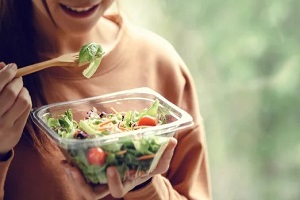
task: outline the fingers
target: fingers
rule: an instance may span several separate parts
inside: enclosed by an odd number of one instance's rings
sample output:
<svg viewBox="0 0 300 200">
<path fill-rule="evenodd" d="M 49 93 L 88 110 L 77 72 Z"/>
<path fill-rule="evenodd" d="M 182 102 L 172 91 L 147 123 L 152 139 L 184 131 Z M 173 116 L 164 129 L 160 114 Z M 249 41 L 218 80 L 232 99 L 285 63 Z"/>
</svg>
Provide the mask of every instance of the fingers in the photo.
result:
<svg viewBox="0 0 300 200">
<path fill-rule="evenodd" d="M 14 104 L 15 100 L 17 97 L 23 86 L 23 84 L 22 79 L 17 79 L 13 80 L 14 77 L 17 69 L 17 67 L 15 64 L 11 64 L 4 66 L 3 67 L 4 63 L 0 63 L 0 117 Z"/>
<path fill-rule="evenodd" d="M 170 163 L 173 156 L 174 150 L 177 144 L 177 140 L 176 139 L 172 137 L 169 142 L 169 143 L 160 159 L 160 160 L 157 166 L 153 172 L 150 174 L 162 174 L 166 172 L 168 170 L 169 166 Z"/>
<path fill-rule="evenodd" d="M 120 198 L 124 196 L 124 190 L 122 182 L 117 169 L 117 168 L 112 166 L 107 168 L 108 184 L 108 186 L 112 196 L 116 198 Z"/>
<path fill-rule="evenodd" d="M 0 62 L 0 138 L 1 142 L 0 149 L 0 153 L 7 152 L 13 148 L 18 142 L 21 136 L 29 114 L 31 107 L 31 99 L 29 95 L 27 90 L 23 87 L 23 83 L 22 79 L 14 79 L 18 67 L 14 64 L 10 64 L 6 65 L 2 62 Z"/>
<path fill-rule="evenodd" d="M 12 124 L 16 127 L 20 127 L 21 128 L 25 126 L 25 125 L 31 109 L 32 108 L 32 104 L 30 96 L 28 90 L 24 88 L 22 88 L 21 93 L 20 91 L 19 97 L 16 102 L 15 106 L 8 112 L 7 113 L 7 118 L 12 120 L 14 124 Z M 15 120 L 13 120 L 13 118 L 18 118 Z"/>
<path fill-rule="evenodd" d="M 177 140 L 175 138 L 171 138 L 159 162 L 157 167 L 150 175 L 143 177 L 138 177 L 133 180 L 128 180 L 123 183 L 115 166 L 111 166 L 107 168 L 107 178 L 108 182 L 107 185 L 103 185 L 94 187 L 88 184 L 77 168 L 71 165 L 67 161 L 63 161 L 62 164 L 68 175 L 73 181 L 75 186 L 82 195 L 87 199 L 97 199 L 102 198 L 110 194 L 115 198 L 122 198 L 125 194 L 136 186 L 142 183 L 147 180 L 151 177 L 156 174 L 161 174 L 167 171 L 173 155 L 174 150 L 177 144 Z"/>
<path fill-rule="evenodd" d="M 17 68 L 16 64 L 9 64 L 5 66 L 3 66 L 3 62 L 0 66 L 0 93 L 9 81 L 10 82 L 15 76 L 17 69 Z"/>
<path fill-rule="evenodd" d="M 107 173 L 108 185 L 110 192 L 111 195 L 115 198 L 122 198 L 128 191 L 132 190 L 135 186 L 140 184 L 149 179 L 152 176 L 142 177 L 136 177 L 136 178 L 132 180 L 128 180 L 124 182 L 122 182 L 117 169 L 115 166 L 112 166 L 107 168 Z"/>
<path fill-rule="evenodd" d="M 128 180 L 123 183 L 122 182 L 118 173 L 117 168 L 112 166 L 107 168 L 108 184 L 111 195 L 116 198 L 120 198 L 124 196 L 125 194 L 136 186 L 144 182 L 154 175 L 157 174 L 161 174 L 165 173 L 168 169 L 174 152 L 174 150 L 177 144 L 177 140 L 175 138 L 171 138 L 156 168 L 150 175 L 143 177 L 136 177 L 136 178 L 132 180 Z"/>
<path fill-rule="evenodd" d="M 26 123 L 31 109 L 31 107 L 28 107 L 19 117 L 14 123 L 13 125 L 16 127 L 17 131 L 22 131 L 25 126 Z"/>
<path fill-rule="evenodd" d="M 109 193 L 108 187 L 105 185 L 97 187 L 93 187 L 87 183 L 85 179 L 77 168 L 71 165 L 71 164 L 64 160 L 61 163 L 67 174 L 69 178 L 73 181 L 76 188 L 84 197 L 86 199 L 90 200 L 94 200 L 102 198 L 108 195 Z"/>
<path fill-rule="evenodd" d="M 83 194 L 86 199 L 95 199 L 92 193 L 92 189 L 88 186 L 86 182 L 77 169 L 71 165 L 66 161 L 62 161 L 61 163 L 63 166 L 65 170 L 65 171 L 70 179 L 73 180 L 75 186 L 80 193 Z"/>
<path fill-rule="evenodd" d="M 18 78 L 13 80 L 3 88 L 2 92 L 0 94 L 0 116 L 2 116 L 15 102 L 19 95 L 19 94 L 23 87 L 23 82 L 21 78 Z"/>
</svg>

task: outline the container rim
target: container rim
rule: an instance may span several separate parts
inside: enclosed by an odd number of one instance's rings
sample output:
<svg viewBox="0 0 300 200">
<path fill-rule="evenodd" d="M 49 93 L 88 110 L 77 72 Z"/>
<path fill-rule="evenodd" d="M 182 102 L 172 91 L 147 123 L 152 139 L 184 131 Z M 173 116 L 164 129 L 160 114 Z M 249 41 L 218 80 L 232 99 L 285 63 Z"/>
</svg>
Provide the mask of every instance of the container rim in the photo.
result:
<svg viewBox="0 0 300 200">
<path fill-rule="evenodd" d="M 78 100 L 74 100 L 56 103 L 45 105 L 31 110 L 30 115 L 35 125 L 37 125 L 39 128 L 47 133 L 46 135 L 50 136 L 58 143 L 62 143 L 68 145 L 82 144 L 84 141 L 76 139 L 70 138 L 62 138 L 55 133 L 52 129 L 48 127 L 44 121 L 39 118 L 39 113 L 47 109 L 59 106 L 62 106 L 70 104 L 77 104 L 91 101 L 100 99 L 111 98 L 115 96 L 123 96 L 118 99 L 132 99 L 130 97 L 126 98 L 125 95 L 140 94 L 154 95 L 159 101 L 164 103 L 171 108 L 178 112 L 181 116 L 178 120 L 170 123 L 152 127 L 130 131 L 116 134 L 108 135 L 89 140 L 84 140 L 85 144 L 99 142 L 109 140 L 115 140 L 119 138 L 134 135 L 143 134 L 159 131 L 159 135 L 164 133 L 176 131 L 190 127 L 194 124 L 192 116 L 182 109 L 177 106 L 155 91 L 147 87 L 142 87 L 110 93 L 92 97 L 85 98 Z"/>
</svg>

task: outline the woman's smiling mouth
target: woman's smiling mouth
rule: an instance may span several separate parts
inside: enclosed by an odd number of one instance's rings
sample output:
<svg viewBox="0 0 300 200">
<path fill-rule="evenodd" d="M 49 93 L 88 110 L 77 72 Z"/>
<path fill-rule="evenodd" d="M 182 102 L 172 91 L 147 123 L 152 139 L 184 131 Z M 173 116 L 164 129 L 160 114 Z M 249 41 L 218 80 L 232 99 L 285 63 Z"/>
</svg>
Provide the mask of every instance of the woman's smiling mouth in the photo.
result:
<svg viewBox="0 0 300 200">
<path fill-rule="evenodd" d="M 67 14 L 72 17 L 80 18 L 84 18 L 89 16 L 93 14 L 96 10 L 99 5 L 99 4 L 91 6 L 79 7 L 75 7 L 69 6 L 62 4 L 60 4 L 61 7 L 63 11 Z"/>
</svg>

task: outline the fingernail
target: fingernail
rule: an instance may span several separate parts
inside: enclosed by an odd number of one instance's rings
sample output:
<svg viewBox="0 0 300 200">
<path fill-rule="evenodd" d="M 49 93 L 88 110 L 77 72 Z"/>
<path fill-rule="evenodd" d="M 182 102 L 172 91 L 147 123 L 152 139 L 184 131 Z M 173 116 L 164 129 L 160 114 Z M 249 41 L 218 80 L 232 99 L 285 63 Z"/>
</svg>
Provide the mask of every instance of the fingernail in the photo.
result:
<svg viewBox="0 0 300 200">
<path fill-rule="evenodd" d="M 107 171 L 108 176 L 113 177 L 114 175 L 114 170 L 110 168 L 108 168 Z"/>
</svg>

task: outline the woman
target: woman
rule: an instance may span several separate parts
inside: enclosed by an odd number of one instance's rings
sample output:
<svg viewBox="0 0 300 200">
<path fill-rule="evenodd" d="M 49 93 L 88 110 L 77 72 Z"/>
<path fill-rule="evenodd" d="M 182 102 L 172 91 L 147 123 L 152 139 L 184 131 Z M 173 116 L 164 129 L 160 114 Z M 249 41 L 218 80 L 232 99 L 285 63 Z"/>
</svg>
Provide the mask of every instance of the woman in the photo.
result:
<svg viewBox="0 0 300 200">
<path fill-rule="evenodd" d="M 0 199 L 61 199 L 173 199 L 210 199 L 209 176 L 207 162 L 207 155 L 205 139 L 202 122 L 198 109 L 195 87 L 188 69 L 170 44 L 160 37 L 148 31 L 138 28 L 131 24 L 121 14 L 107 14 L 106 12 L 113 4 L 114 0 L 88 0 L 84 1 L 68 0 L 0 0 L 0 62 L 0 129 Z M 107 168 L 108 185 L 92 186 L 85 182 L 79 171 L 66 161 L 60 150 L 47 139 L 32 123 L 28 117 L 31 108 L 46 104 L 84 98 L 142 86 L 150 87 L 192 115 L 196 124 L 190 129 L 178 132 L 171 141 L 156 169 L 149 176 L 131 181 L 121 182 L 115 167 Z M 14 78 L 17 68 L 37 62 L 56 57 L 62 54 L 78 51 L 82 45 L 91 42 L 100 43 L 106 53 L 99 68 L 92 78 L 87 79 L 82 76 L 82 68 L 71 69 L 63 67 L 52 68 L 20 78 Z"/>
</svg>

